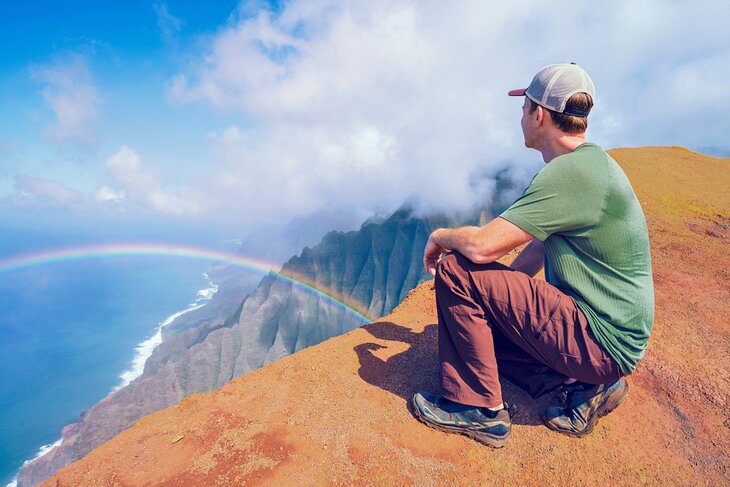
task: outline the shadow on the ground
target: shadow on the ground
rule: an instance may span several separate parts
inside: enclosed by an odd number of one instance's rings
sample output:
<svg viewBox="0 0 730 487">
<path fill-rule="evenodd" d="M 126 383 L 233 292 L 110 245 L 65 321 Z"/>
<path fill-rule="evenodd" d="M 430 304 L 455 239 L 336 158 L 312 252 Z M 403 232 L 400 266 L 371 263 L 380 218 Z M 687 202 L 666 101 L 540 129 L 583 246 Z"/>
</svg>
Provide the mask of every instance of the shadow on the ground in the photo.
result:
<svg viewBox="0 0 730 487">
<path fill-rule="evenodd" d="M 406 403 L 410 403 L 412 396 L 419 391 L 436 392 L 440 391 L 437 348 L 437 324 L 427 325 L 422 332 L 416 333 L 408 328 L 391 322 L 382 321 L 365 326 L 366 330 L 377 339 L 408 344 L 409 348 L 384 360 L 371 353 L 388 346 L 372 342 L 360 344 L 354 347 L 360 366 L 358 372 L 361 378 L 367 382 L 402 398 Z M 534 425 L 541 425 L 541 415 L 544 408 L 558 403 L 558 394 L 554 392 L 536 400 L 531 398 L 525 391 L 514 385 L 505 378 L 501 377 L 503 397 L 512 407 L 512 420 L 515 424 Z"/>
</svg>

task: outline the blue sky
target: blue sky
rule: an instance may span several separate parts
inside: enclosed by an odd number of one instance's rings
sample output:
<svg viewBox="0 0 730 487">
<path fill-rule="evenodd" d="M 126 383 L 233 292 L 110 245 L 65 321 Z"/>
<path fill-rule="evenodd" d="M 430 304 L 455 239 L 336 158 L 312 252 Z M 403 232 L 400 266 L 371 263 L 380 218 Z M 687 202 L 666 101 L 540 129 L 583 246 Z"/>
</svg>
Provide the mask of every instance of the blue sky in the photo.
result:
<svg viewBox="0 0 730 487">
<path fill-rule="evenodd" d="M 173 106 L 165 98 L 166 82 L 185 61 L 183 53 L 187 45 L 215 32 L 229 17 L 238 5 L 233 1 L 219 1 L 201 8 L 201 2 L 175 2 L 175 8 L 187 17 L 176 24 L 167 4 L 144 1 L 114 2 L 32 2 L 11 1 L 0 4 L 0 37 L 4 46 L 0 74 L 2 111 L 0 117 L 2 129 L 3 189 L 7 190 L 14 172 L 65 180 L 75 188 L 88 190 L 96 184 L 101 170 L 97 161 L 105 150 L 121 143 L 134 144 L 165 164 L 187 155 L 180 142 L 200 137 L 219 122 L 202 108 Z M 68 72 L 74 83 L 81 78 L 94 90 L 93 114 L 85 118 L 78 130 L 71 129 L 68 135 L 54 138 L 48 134 L 56 122 L 56 116 L 42 92 L 49 87 L 53 72 L 44 76 L 43 71 Z M 191 159 L 178 166 L 186 170 L 196 165 Z M 187 150 L 197 150 L 192 143 Z"/>
<path fill-rule="evenodd" d="M 79 218 L 89 214 L 234 220 L 244 225 L 285 220 L 334 206 L 362 213 L 391 210 L 414 196 L 428 209 L 464 209 L 488 195 L 491 185 L 469 186 L 474 174 L 502 166 L 534 167 L 539 155 L 524 148 L 519 129 L 520 102 L 503 95 L 510 89 L 527 85 L 538 68 L 554 62 L 577 61 L 592 75 L 598 94 L 588 137 L 606 147 L 666 145 L 727 148 L 730 100 L 730 7 L 724 1 L 546 2 L 519 0 L 509 7 L 481 2 L 307 0 L 278 3 L 222 1 L 172 1 L 80 2 L 3 1 L 0 7 L 0 208 L 4 211 L 62 212 Z"/>
</svg>

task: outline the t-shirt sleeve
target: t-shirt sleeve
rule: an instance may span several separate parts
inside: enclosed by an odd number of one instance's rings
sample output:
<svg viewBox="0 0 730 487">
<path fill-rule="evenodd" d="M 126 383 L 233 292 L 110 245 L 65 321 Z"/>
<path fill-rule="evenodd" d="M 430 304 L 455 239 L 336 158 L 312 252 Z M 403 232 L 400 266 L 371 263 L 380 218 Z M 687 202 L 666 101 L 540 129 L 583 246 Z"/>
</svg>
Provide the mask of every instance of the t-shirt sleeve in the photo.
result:
<svg viewBox="0 0 730 487">
<path fill-rule="evenodd" d="M 581 170 L 573 171 L 567 168 L 546 166 L 537 174 L 521 196 L 506 210 L 500 216 L 542 241 L 548 238 L 551 234 L 575 230 L 595 224 L 603 204 L 605 189 L 593 179 L 586 178 Z"/>
</svg>

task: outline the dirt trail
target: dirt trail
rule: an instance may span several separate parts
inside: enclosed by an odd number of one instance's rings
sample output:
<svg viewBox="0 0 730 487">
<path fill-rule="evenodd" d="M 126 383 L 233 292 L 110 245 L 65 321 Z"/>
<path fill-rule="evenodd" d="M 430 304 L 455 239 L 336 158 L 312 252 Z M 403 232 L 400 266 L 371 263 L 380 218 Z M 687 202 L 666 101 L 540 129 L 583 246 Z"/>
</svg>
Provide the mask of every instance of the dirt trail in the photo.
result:
<svg viewBox="0 0 730 487">
<path fill-rule="evenodd" d="M 435 309 L 431 283 L 424 283 L 388 316 L 378 322 L 310 348 L 240 378 L 212 393 L 192 396 L 175 407 L 153 414 L 60 472 L 45 485 L 464 485 L 730 485 L 730 321 L 726 307 L 730 300 L 730 160 L 705 157 L 682 148 L 649 148 L 612 150 L 630 178 L 645 211 L 649 225 L 656 287 L 656 323 L 647 355 L 630 379 L 630 398 L 612 414 L 602 419 L 591 436 L 576 440 L 549 431 L 538 421 L 541 410 L 558 399 L 552 395 L 536 402 L 515 387 L 505 382 L 505 398 L 518 407 L 510 445 L 495 451 L 461 436 L 444 434 L 422 426 L 409 413 L 406 402 L 417 390 L 437 390 Z"/>
</svg>

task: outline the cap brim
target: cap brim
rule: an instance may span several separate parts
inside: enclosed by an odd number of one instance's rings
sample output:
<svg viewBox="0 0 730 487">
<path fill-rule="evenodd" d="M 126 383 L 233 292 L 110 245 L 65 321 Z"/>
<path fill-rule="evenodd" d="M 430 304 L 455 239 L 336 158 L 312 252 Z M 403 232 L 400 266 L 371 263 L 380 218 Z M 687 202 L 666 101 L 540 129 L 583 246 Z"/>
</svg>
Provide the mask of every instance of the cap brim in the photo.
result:
<svg viewBox="0 0 730 487">
<path fill-rule="evenodd" d="M 527 89 L 528 88 L 524 88 L 522 89 L 518 89 L 512 90 L 508 92 L 508 96 L 525 96 Z"/>
</svg>

